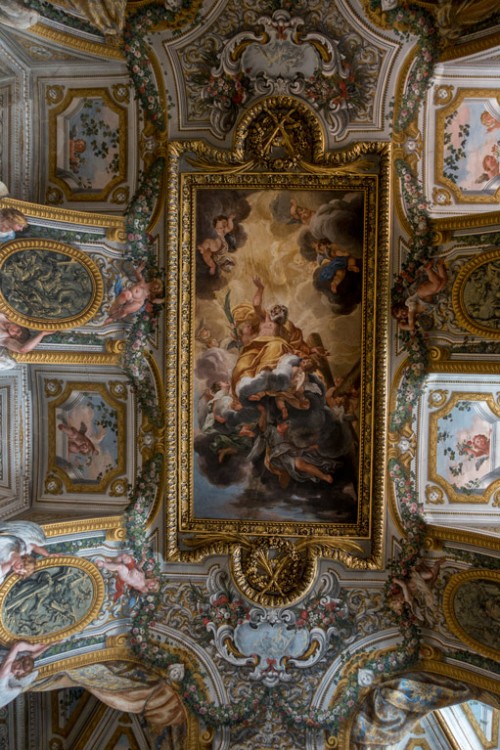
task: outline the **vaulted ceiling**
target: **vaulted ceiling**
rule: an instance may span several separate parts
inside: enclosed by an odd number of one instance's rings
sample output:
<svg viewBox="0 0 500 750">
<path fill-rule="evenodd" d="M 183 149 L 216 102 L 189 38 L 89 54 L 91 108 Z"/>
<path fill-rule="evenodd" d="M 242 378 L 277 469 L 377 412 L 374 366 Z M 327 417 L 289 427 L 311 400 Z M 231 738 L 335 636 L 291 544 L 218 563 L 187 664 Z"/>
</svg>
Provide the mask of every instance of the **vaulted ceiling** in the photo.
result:
<svg viewBox="0 0 500 750">
<path fill-rule="evenodd" d="M 500 14 L 495 0 L 458 1 L 197 0 L 4 0 L 0 13 L 0 391 L 0 566 L 0 641 L 5 651 L 0 670 L 0 738 L 15 749 L 246 748 L 495 748 L 498 736 L 500 422 L 498 276 L 500 264 Z M 16 683 L 9 660 L 17 650 L 34 654 L 34 671 Z"/>
</svg>

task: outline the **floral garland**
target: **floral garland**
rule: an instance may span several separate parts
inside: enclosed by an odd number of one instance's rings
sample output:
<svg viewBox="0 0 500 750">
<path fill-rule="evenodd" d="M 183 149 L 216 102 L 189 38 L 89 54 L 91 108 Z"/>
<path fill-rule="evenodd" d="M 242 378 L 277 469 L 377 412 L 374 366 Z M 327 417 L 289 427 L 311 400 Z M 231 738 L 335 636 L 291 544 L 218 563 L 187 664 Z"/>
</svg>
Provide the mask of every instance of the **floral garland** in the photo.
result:
<svg viewBox="0 0 500 750">
<path fill-rule="evenodd" d="M 156 86 L 153 80 L 154 76 L 149 58 L 146 36 L 155 26 L 162 22 L 173 24 L 179 11 L 190 11 L 194 0 L 183 0 L 178 9 L 170 9 L 166 3 L 162 5 L 146 6 L 140 9 L 132 16 L 127 19 L 124 29 L 122 46 L 130 76 L 134 85 L 136 96 L 140 101 L 146 117 L 151 122 L 160 130 L 164 130 L 166 126 L 165 118 Z"/>
<path fill-rule="evenodd" d="M 141 408 L 154 422 L 158 423 L 159 413 L 157 406 L 155 386 L 149 366 L 143 352 L 148 349 L 150 337 L 156 332 L 161 306 L 147 301 L 141 311 L 135 316 L 128 333 L 122 363 L 125 372 L 131 381 Z M 165 162 L 164 158 L 159 158 L 153 164 L 144 178 L 129 206 L 126 217 L 126 229 L 129 258 L 136 266 L 144 262 L 149 278 L 164 276 L 161 270 L 156 264 L 155 250 L 147 230 L 155 202 L 160 192 Z"/>
<path fill-rule="evenodd" d="M 416 117 L 421 104 L 431 83 L 434 65 L 437 59 L 439 50 L 439 39 L 432 15 L 417 6 L 404 3 L 396 8 L 385 12 L 388 24 L 402 37 L 408 40 L 411 34 L 417 37 L 417 54 L 406 84 L 402 105 L 394 122 L 394 132 L 398 133 L 403 132 Z M 381 10 L 381 0 L 371 0 L 371 10 Z"/>
</svg>

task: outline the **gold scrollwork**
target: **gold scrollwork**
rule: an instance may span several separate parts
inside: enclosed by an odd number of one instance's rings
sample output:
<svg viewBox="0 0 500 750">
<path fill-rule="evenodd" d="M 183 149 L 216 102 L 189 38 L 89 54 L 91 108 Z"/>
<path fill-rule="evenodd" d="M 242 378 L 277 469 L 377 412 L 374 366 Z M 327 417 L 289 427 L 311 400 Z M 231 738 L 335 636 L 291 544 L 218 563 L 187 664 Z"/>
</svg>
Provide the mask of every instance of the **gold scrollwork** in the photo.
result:
<svg viewBox="0 0 500 750">
<path fill-rule="evenodd" d="M 404 466 L 408 469 L 416 453 L 417 445 L 417 438 L 410 424 L 407 422 L 399 432 L 389 432 L 388 437 L 388 442 L 389 446 L 388 453 L 388 459 L 394 458 L 399 459 Z"/>
<path fill-rule="evenodd" d="M 62 494 L 63 490 L 63 484 L 59 476 L 49 473 L 46 478 L 44 484 L 45 488 L 45 492 L 52 495 L 58 495 Z"/>
<path fill-rule="evenodd" d="M 126 477 L 122 478 L 118 478 L 111 483 L 109 491 L 109 495 L 113 497 L 119 497 L 123 496 L 127 493 L 128 485 L 128 481 Z"/>
<path fill-rule="evenodd" d="M 435 505 L 440 504 L 444 504 L 445 500 L 445 495 L 441 487 L 434 485 L 428 484 L 425 488 L 426 503 Z"/>
<path fill-rule="evenodd" d="M 265 537 L 256 540 L 248 545 L 242 545 L 235 548 L 231 557 L 231 569 L 236 585 L 249 599 L 265 606 L 280 606 L 295 601 L 306 593 L 313 584 L 316 574 L 317 566 L 314 558 L 307 549 L 300 554 L 298 548 L 290 541 L 282 537 Z"/>
<path fill-rule="evenodd" d="M 49 106 L 58 104 L 62 100 L 64 96 L 65 90 L 63 86 L 53 84 L 47 87 L 45 93 L 45 97 L 46 101 Z"/>
<path fill-rule="evenodd" d="M 107 530 L 106 535 L 106 541 L 125 541 L 127 537 L 126 529 L 121 526 L 115 528 Z"/>
<path fill-rule="evenodd" d="M 111 89 L 113 97 L 118 103 L 129 102 L 130 100 L 130 89 L 127 83 L 120 83 L 112 85 Z"/>
<path fill-rule="evenodd" d="M 59 379 L 44 379 L 44 391 L 46 398 L 56 397 L 62 392 L 63 386 L 63 381 Z"/>
<path fill-rule="evenodd" d="M 446 403 L 449 394 L 448 390 L 444 389 L 437 389 L 430 392 L 428 396 L 428 406 L 431 408 L 436 408 L 442 406 Z"/>
<path fill-rule="evenodd" d="M 127 384 L 123 381 L 109 381 L 108 385 L 110 393 L 116 398 L 119 399 L 126 400 L 128 396 L 128 389 Z"/>
<path fill-rule="evenodd" d="M 432 195 L 432 202 L 437 205 L 444 206 L 452 204 L 452 198 L 451 193 L 447 190 L 443 188 L 433 188 Z"/>
<path fill-rule="evenodd" d="M 63 203 L 64 197 L 62 191 L 58 188 L 51 186 L 46 189 L 46 200 L 48 204 L 58 205 Z"/>
<path fill-rule="evenodd" d="M 114 339 L 108 338 L 110 339 L 106 339 L 105 348 L 107 353 L 112 354 L 122 354 L 125 350 L 125 340 L 121 339 Z"/>
<path fill-rule="evenodd" d="M 449 103 L 453 97 L 454 87 L 451 85 L 439 85 L 434 88 L 433 95 L 433 102 L 435 106 L 445 105 Z"/>
<path fill-rule="evenodd" d="M 111 193 L 110 201 L 119 205 L 127 203 L 129 196 L 129 190 L 128 186 L 119 186 Z"/>
<path fill-rule="evenodd" d="M 500 490 L 498 490 L 492 494 L 492 506 L 495 507 L 500 507 Z"/>
</svg>

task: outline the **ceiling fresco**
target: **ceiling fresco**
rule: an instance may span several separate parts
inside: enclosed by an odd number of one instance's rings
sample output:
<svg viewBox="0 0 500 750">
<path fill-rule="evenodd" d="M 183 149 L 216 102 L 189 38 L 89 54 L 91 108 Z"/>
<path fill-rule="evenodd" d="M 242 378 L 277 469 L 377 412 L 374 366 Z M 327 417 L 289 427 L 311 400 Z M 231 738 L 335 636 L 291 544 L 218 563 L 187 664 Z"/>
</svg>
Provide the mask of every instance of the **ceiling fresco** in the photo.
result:
<svg viewBox="0 0 500 750">
<path fill-rule="evenodd" d="M 300 750 L 460 750 L 498 747 L 500 720 L 498 680 L 500 599 L 500 367 L 498 293 L 500 258 L 500 15 L 497 1 L 301 0 L 2 0 L 0 22 L 0 744 L 10 750 Z"/>
</svg>

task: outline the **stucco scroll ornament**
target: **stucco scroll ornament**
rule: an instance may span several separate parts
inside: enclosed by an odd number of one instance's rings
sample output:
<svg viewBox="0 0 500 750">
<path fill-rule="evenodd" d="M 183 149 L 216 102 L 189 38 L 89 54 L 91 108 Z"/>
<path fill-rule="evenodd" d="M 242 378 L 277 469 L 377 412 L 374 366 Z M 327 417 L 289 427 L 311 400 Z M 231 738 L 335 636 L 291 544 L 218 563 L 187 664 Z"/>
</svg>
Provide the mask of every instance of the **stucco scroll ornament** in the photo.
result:
<svg viewBox="0 0 500 750">
<path fill-rule="evenodd" d="M 355 638 L 355 631 L 347 605 L 340 595 L 338 581 L 332 573 L 323 575 L 319 588 L 322 594 L 295 608 L 284 608 L 254 607 L 246 611 L 246 618 L 234 625 L 229 623 L 219 624 L 209 619 L 205 624 L 207 631 L 211 633 L 218 653 L 224 660 L 237 667 L 252 667 L 247 678 L 271 688 L 294 679 L 292 669 L 305 669 L 313 666 L 323 659 L 326 653 L 336 646 L 341 650 Z M 213 606 L 220 606 L 222 601 L 230 608 L 234 603 L 229 601 L 224 589 L 213 592 L 210 601 Z"/>
<path fill-rule="evenodd" d="M 333 76 L 346 80 L 350 74 L 339 48 L 339 42 L 319 33 L 300 31 L 305 23 L 301 17 L 293 16 L 285 9 L 278 9 L 270 16 L 261 16 L 257 22 L 262 28 L 262 32 L 244 31 L 239 33 L 226 43 L 220 55 L 219 65 L 210 72 L 213 79 L 230 77 L 234 82 L 240 82 L 238 91 L 232 97 L 220 96 L 213 103 L 211 114 L 211 124 L 221 138 L 234 124 L 237 112 L 235 95 L 242 104 L 247 97 L 249 89 L 257 96 L 286 95 L 304 95 L 307 80 L 319 74 L 327 79 Z M 332 100 L 329 104 L 327 120 L 333 134 L 340 134 L 349 122 L 346 99 Z M 245 81 L 247 85 L 242 85 L 240 81 Z"/>
</svg>

